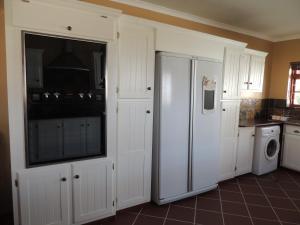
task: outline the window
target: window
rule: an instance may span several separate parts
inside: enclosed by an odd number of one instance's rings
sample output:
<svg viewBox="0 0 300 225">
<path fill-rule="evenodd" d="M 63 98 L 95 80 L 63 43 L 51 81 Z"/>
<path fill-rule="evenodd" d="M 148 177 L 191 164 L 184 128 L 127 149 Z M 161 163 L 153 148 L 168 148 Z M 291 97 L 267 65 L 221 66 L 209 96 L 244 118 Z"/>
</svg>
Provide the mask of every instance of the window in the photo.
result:
<svg viewBox="0 0 300 225">
<path fill-rule="evenodd" d="M 300 107 L 300 62 L 295 62 L 297 63 L 291 63 L 290 70 L 290 75 L 289 92 L 289 105 L 292 107 Z"/>
</svg>

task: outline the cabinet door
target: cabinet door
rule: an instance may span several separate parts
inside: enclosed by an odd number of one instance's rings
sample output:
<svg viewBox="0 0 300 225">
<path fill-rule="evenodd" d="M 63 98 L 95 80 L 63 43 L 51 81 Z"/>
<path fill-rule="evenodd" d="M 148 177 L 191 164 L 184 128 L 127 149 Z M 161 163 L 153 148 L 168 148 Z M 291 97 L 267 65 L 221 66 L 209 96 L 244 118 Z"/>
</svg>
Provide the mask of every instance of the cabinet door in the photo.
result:
<svg viewBox="0 0 300 225">
<path fill-rule="evenodd" d="M 153 29 L 141 26 L 131 24 L 127 24 L 123 23 L 120 28 L 120 40 L 119 55 L 120 59 L 119 78 L 119 98 L 151 98 L 153 94 L 154 65 L 154 46 Z"/>
<path fill-rule="evenodd" d="M 64 119 L 63 122 L 63 142 L 64 156 L 67 157 L 75 157 L 85 155 L 86 149 L 86 123 L 84 118 L 75 118 L 73 119 Z"/>
<path fill-rule="evenodd" d="M 256 56 L 252 55 L 251 58 L 250 63 L 250 67 L 249 86 L 249 90 L 256 91 L 262 91 L 263 87 L 264 72 L 265 62 L 265 57 L 260 56 Z"/>
<path fill-rule="evenodd" d="M 240 98 L 239 77 L 239 70 L 240 58 L 241 52 L 238 50 L 226 48 L 225 52 L 224 61 L 223 85 L 223 99 L 238 99 Z"/>
<path fill-rule="evenodd" d="M 36 157 L 40 161 L 48 161 L 58 159 L 63 157 L 63 139 L 62 120 L 58 120 L 52 119 L 50 120 L 41 120 L 37 122 L 37 130 L 38 128 L 37 135 L 37 147 L 38 145 Z"/>
<path fill-rule="evenodd" d="M 250 173 L 252 170 L 253 153 L 254 147 L 254 140 L 255 128 L 253 127 L 246 127 L 244 128 L 239 128 L 238 143 L 237 151 L 236 172 L 236 176 L 242 175 L 243 174 Z"/>
<path fill-rule="evenodd" d="M 111 160 L 107 159 L 100 159 L 91 161 L 79 162 L 72 164 L 73 193 L 73 198 L 74 220 L 75 223 L 81 223 L 93 219 L 99 219 L 113 215 L 113 199 L 112 192 L 113 188 L 112 183 L 112 164 Z"/>
<path fill-rule="evenodd" d="M 105 126 L 105 124 L 101 124 L 101 122 L 102 122 L 100 117 L 90 117 L 92 118 L 87 118 L 86 123 L 86 150 L 88 154 L 96 154 L 100 152 L 104 152 L 105 151 L 104 146 L 104 144 L 102 146 L 101 143 L 106 143 L 105 142 L 103 139 L 106 137 L 101 133 L 101 126 Z M 103 146 L 103 150 L 102 148 Z"/>
<path fill-rule="evenodd" d="M 282 163 L 284 167 L 285 167 L 299 171 L 300 171 L 300 153 L 299 149 L 300 141 L 300 136 L 296 135 L 289 134 L 285 134 L 284 137 L 284 142 L 283 157 L 283 161 Z"/>
<path fill-rule="evenodd" d="M 20 205 L 19 205 L 21 217 L 21 225 L 65 225 L 70 224 L 69 218 L 70 208 L 70 201 L 68 167 L 62 166 L 56 166 L 54 167 L 47 167 L 25 170 L 18 173 L 19 189 L 19 195 Z"/>
<path fill-rule="evenodd" d="M 27 87 L 30 88 L 42 88 L 43 86 L 43 51 L 45 50 L 39 49 L 26 49 L 26 77 Z"/>
<path fill-rule="evenodd" d="M 240 58 L 239 78 L 240 80 L 240 89 L 242 90 L 246 90 L 248 89 L 249 81 L 249 75 L 250 59 L 250 55 L 248 54 L 242 54 Z"/>
<path fill-rule="evenodd" d="M 220 180 L 228 179 L 234 177 L 235 173 L 236 157 L 236 153 L 238 133 L 239 110 L 240 102 L 238 101 L 226 101 L 222 103 L 221 129 L 221 140 L 220 173 Z"/>
<path fill-rule="evenodd" d="M 118 209 L 125 208 L 150 201 L 151 183 L 151 167 L 152 133 L 152 102 L 134 102 L 126 101 L 124 102 L 119 102 L 118 109 L 118 148 L 117 187 Z"/>
</svg>

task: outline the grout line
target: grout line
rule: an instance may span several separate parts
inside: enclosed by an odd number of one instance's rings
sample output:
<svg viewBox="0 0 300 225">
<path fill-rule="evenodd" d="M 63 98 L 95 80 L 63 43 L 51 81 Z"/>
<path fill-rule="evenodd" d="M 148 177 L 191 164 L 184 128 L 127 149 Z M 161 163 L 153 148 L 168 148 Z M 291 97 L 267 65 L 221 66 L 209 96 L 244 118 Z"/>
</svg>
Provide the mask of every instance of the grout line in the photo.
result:
<svg viewBox="0 0 300 225">
<path fill-rule="evenodd" d="M 273 207 L 268 197 L 262 187 L 259 183 L 257 180 L 257 182 L 261 190 L 265 196 L 265 197 L 270 205 L 271 208 L 277 218 L 278 222 L 279 220 L 280 225 L 284 225 L 283 224 L 280 219 Z"/>
<path fill-rule="evenodd" d="M 197 206 L 197 201 L 198 197 L 196 194 L 195 205 L 194 217 L 194 221 L 193 224 L 196 225 L 196 220 Z"/>
<path fill-rule="evenodd" d="M 279 182 L 279 186 L 282 191 L 287 195 L 289 200 L 290 200 L 296 209 L 296 212 L 297 210 L 300 214 L 300 210 L 296 204 L 293 200 L 293 198 L 292 200 L 286 191 L 281 185 Z"/>
<path fill-rule="evenodd" d="M 222 199 L 221 195 L 220 188 L 218 188 L 219 200 L 220 205 L 221 213 L 223 224 L 224 225 L 225 225 L 224 212 L 223 213 Z"/>
<path fill-rule="evenodd" d="M 242 197 L 244 201 L 244 203 L 246 208 L 251 221 L 251 224 L 254 225 L 254 223 L 252 217 L 250 213 L 249 207 L 248 206 L 244 195 L 240 184 L 239 181 L 240 180 L 237 180 L 238 186 L 240 190 Z"/>
<path fill-rule="evenodd" d="M 133 225 L 135 224 L 138 218 L 142 211 L 144 207 L 141 207 L 141 208 L 135 218 L 132 224 Z"/>
<path fill-rule="evenodd" d="M 168 209 L 166 215 L 164 219 L 163 225 L 165 225 L 168 215 L 170 210 L 171 204 L 169 204 Z"/>
<path fill-rule="evenodd" d="M 296 186 L 300 188 L 300 183 L 297 182 L 294 177 L 287 172 L 288 175 L 296 185 Z"/>
</svg>

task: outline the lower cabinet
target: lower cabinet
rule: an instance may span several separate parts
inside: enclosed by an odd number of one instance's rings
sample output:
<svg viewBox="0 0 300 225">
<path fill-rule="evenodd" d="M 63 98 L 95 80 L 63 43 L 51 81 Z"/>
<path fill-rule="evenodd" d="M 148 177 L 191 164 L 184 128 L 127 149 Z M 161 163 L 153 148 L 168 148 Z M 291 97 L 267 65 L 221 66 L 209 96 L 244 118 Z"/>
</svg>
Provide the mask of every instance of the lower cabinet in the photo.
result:
<svg viewBox="0 0 300 225">
<path fill-rule="evenodd" d="M 237 176 L 248 173 L 252 172 L 252 163 L 253 159 L 254 143 L 255 131 L 255 127 L 240 127 L 239 130 L 238 144 L 236 158 L 236 162 L 235 175 Z"/>
<path fill-rule="evenodd" d="M 240 101 L 223 101 L 222 104 L 221 127 L 221 143 L 220 166 L 220 171 L 219 180 L 223 180 L 233 178 L 235 175 L 236 155 L 237 147 L 238 133 L 239 113 L 240 105 Z"/>
<path fill-rule="evenodd" d="M 151 195 L 151 182 L 152 140 L 152 123 L 153 119 L 152 108 L 152 101 L 128 101 L 124 100 L 119 102 L 118 107 L 118 147 L 117 156 L 118 160 L 117 175 L 117 204 L 118 209 L 122 209 L 150 201 Z"/>
<path fill-rule="evenodd" d="M 113 215 L 114 213 L 112 186 L 112 177 L 113 169 L 111 160 L 107 159 L 96 159 L 64 165 L 57 165 L 23 170 L 18 173 L 19 202 L 21 219 L 21 225 L 60 225 L 79 224 Z"/>
<path fill-rule="evenodd" d="M 284 144 L 283 148 L 282 165 L 284 167 L 299 171 L 300 173 L 300 147 L 299 149 L 300 143 L 300 126 L 296 126 L 286 125 L 284 128 Z"/>
</svg>

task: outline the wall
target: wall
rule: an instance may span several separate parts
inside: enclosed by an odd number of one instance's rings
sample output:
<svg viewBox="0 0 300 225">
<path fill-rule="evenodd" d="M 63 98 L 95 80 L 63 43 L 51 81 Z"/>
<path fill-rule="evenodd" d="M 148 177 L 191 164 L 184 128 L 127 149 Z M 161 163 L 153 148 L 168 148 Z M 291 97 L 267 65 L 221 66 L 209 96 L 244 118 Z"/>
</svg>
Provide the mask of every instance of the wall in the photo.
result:
<svg viewBox="0 0 300 225">
<path fill-rule="evenodd" d="M 259 98 L 268 96 L 269 84 L 269 78 L 271 69 L 272 47 L 272 42 L 246 35 L 231 31 L 226 30 L 203 24 L 195 22 L 156 12 L 115 2 L 108 0 L 81 0 L 87 2 L 117 9 L 122 10 L 124 14 L 143 18 L 180 27 L 198 31 L 239 41 L 248 43 L 247 47 L 253 49 L 262 51 L 269 52 L 266 62 L 264 88 L 262 95 L 254 95 Z"/>
<path fill-rule="evenodd" d="M 271 71 L 271 78 L 270 83 L 269 98 L 280 99 L 286 99 L 287 92 L 288 78 L 289 63 L 291 62 L 300 61 L 300 39 L 295 40 L 285 41 L 273 43 L 273 61 Z"/>
<path fill-rule="evenodd" d="M 6 72 L 5 49 L 5 43 L 4 20 L 4 9 L 3 0 L 0 0 L 0 203 L 1 201 L 0 208 L 0 215 L 7 213 L 11 210 L 11 192 L 10 169 L 10 165 L 9 142 L 8 119 L 7 91 L 6 83 Z"/>
</svg>

